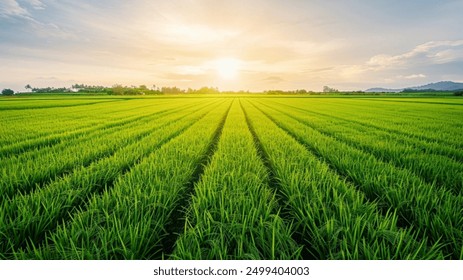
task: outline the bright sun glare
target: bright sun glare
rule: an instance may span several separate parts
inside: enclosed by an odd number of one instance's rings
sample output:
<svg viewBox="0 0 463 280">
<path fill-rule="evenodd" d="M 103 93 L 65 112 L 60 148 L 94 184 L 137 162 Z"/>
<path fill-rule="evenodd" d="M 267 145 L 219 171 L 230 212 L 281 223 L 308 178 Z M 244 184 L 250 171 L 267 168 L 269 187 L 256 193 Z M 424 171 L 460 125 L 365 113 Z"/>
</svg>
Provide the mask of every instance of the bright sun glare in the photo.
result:
<svg viewBox="0 0 463 280">
<path fill-rule="evenodd" d="M 237 78 L 239 70 L 240 65 L 239 60 L 238 60 L 234 58 L 222 58 L 218 60 L 217 60 L 215 64 L 216 70 L 219 76 L 223 79 L 228 80 L 232 80 Z"/>
</svg>

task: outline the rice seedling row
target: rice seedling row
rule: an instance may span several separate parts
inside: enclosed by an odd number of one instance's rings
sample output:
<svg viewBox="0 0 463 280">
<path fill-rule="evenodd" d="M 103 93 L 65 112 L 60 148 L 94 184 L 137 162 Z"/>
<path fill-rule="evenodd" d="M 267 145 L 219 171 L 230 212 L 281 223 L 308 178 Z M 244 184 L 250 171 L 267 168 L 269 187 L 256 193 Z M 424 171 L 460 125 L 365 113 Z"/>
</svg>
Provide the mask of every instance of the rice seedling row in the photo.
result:
<svg viewBox="0 0 463 280">
<path fill-rule="evenodd" d="M 125 123 L 119 123 L 101 131 L 94 131 L 72 140 L 36 151 L 32 151 L 24 153 L 17 157 L 12 157 L 3 161 L 1 168 L 0 179 L 0 189 L 3 193 L 1 201 L 18 193 L 26 193 L 71 171 L 77 166 L 87 166 L 98 159 L 111 155 L 119 148 L 125 146 L 132 136 L 125 133 L 126 125 L 130 124 L 130 128 L 135 132 L 138 128 L 140 134 L 146 134 L 149 130 L 147 124 L 159 118 L 159 114 L 155 113 L 147 117 L 137 117 L 133 122 Z"/>
<path fill-rule="evenodd" d="M 367 114 L 359 110 L 345 109 L 337 109 L 337 106 L 332 105 L 314 104 L 314 107 L 309 104 L 305 104 L 301 108 L 301 104 L 295 104 L 295 102 L 290 100 L 285 100 L 283 103 L 279 102 L 280 106 L 302 109 L 308 112 L 315 113 L 334 119 L 338 119 L 365 125 L 396 134 L 408 136 L 431 142 L 436 142 L 442 145 L 447 145 L 457 149 L 463 148 L 462 139 L 460 135 L 455 134 L 454 130 L 447 131 L 448 127 L 444 125 L 440 125 L 440 120 L 437 125 L 429 127 L 431 122 L 422 122 L 419 120 L 406 124 L 401 124 L 397 122 L 400 118 L 396 117 L 386 121 L 381 114 L 381 109 L 374 107 L 374 109 L 379 109 L 379 111 L 371 110 Z M 440 109 L 432 115 L 435 117 L 439 117 L 439 112 L 443 109 Z M 400 112 L 397 116 L 401 116 Z M 416 128 L 420 125 L 419 129 Z"/>
<path fill-rule="evenodd" d="M 336 139 L 349 145 L 360 149 L 375 156 L 379 159 L 391 163 L 400 168 L 404 168 L 413 172 L 430 184 L 437 184 L 437 186 L 444 187 L 458 194 L 463 193 L 463 164 L 450 158 L 423 151 L 423 147 L 413 141 L 408 142 L 407 144 L 397 141 L 397 137 L 391 137 L 386 133 L 382 131 L 367 128 L 360 130 L 353 128 L 349 122 L 333 122 L 325 118 L 310 116 L 297 111 L 293 111 L 289 112 L 273 106 L 269 107 L 315 129 L 323 134 Z M 265 106 L 261 102 L 261 106 Z"/>
<path fill-rule="evenodd" d="M 135 112 L 124 112 L 118 111 L 114 114 L 115 108 L 112 108 L 112 112 L 106 119 L 102 118 L 103 113 L 99 113 L 97 120 L 88 120 L 89 116 L 84 116 L 88 119 L 84 121 L 78 120 L 83 117 L 79 117 L 75 113 L 71 113 L 72 117 L 72 122 L 67 120 L 65 129 L 61 129 L 56 132 L 47 131 L 47 128 L 43 125 L 44 121 L 49 127 L 63 127 L 57 123 L 64 121 L 58 115 L 55 122 L 49 122 L 50 115 L 46 116 L 47 120 L 31 120 L 23 121 L 27 124 L 21 126 L 22 129 L 36 132 L 37 124 L 44 131 L 35 137 L 21 131 L 16 131 L 15 138 L 11 140 L 9 145 L 5 143 L 0 147 L 0 157 L 6 157 L 6 156 L 20 153 L 30 149 L 39 148 L 43 146 L 49 146 L 70 139 L 77 137 L 86 133 L 115 126 L 122 125 L 157 114 L 164 112 L 170 109 L 178 108 L 180 106 L 171 104 L 170 106 L 164 106 L 155 109 L 151 108 L 145 108 L 149 110 L 140 110 L 140 108 Z M 4 127 L 5 132 L 12 128 Z M 97 107 L 92 109 L 98 111 Z M 1 138 L 5 138 L 4 134 Z M 6 120 L 7 123 L 11 120 Z"/>
<path fill-rule="evenodd" d="M 299 258 L 300 250 L 292 238 L 292 230 L 279 215 L 278 205 L 272 191 L 269 187 L 267 171 L 258 154 L 239 103 L 235 101 L 226 120 L 217 149 L 201 177 L 200 181 L 194 186 L 194 193 L 190 205 L 186 211 L 186 219 L 183 233 L 176 242 L 173 258 L 178 259 L 288 259 Z"/>
<path fill-rule="evenodd" d="M 61 132 L 68 132 L 72 129 L 77 129 L 100 124 L 117 119 L 121 120 L 125 118 L 140 116 L 150 114 L 165 107 L 170 107 L 174 105 L 180 106 L 183 104 L 193 103 L 191 100 L 185 100 L 181 101 L 176 104 L 172 104 L 163 100 L 124 100 L 124 102 L 118 102 L 112 103 L 110 107 L 106 104 L 98 104 L 86 106 L 62 108 L 58 107 L 49 109 L 37 110 L 5 111 L 1 111 L 0 118 L 3 125 L 0 128 L 1 135 L 0 140 L 1 145 L 16 143 L 22 141 L 31 140 Z M 63 122 L 66 124 L 64 127 Z"/>
<path fill-rule="evenodd" d="M 355 129 L 362 132 L 364 134 L 373 134 L 388 140 L 395 141 L 394 146 L 396 143 L 417 148 L 424 152 L 429 153 L 446 156 L 457 161 L 463 162 L 463 150 L 447 145 L 443 145 L 435 141 L 431 141 L 412 137 L 401 134 L 391 133 L 386 128 L 377 127 L 362 123 L 354 122 L 348 120 L 330 117 L 326 115 L 317 114 L 303 109 L 298 109 L 293 107 L 291 110 L 284 110 L 285 112 L 292 111 L 290 112 L 300 115 L 305 115 L 306 120 L 314 120 L 310 123 L 318 127 L 325 127 L 317 122 L 321 121 L 332 126 L 337 125 L 348 128 Z M 442 124 L 440 125 L 446 129 L 451 129 L 455 134 L 456 128 L 446 126 Z M 436 117 L 435 115 L 433 121 L 435 121 Z M 439 119 L 439 123 L 443 120 Z M 281 106 L 277 106 L 281 109 Z M 420 119 L 415 121 L 421 121 Z"/>
<path fill-rule="evenodd" d="M 37 100 L 33 102 L 23 100 L 19 101 L 15 100 L 7 101 L 3 100 L 0 104 L 0 110 L 4 111 L 5 110 L 14 110 L 37 109 L 46 109 L 58 107 L 72 107 L 90 105 L 104 103 L 121 101 L 116 99 L 104 100 L 77 100 L 73 99 L 69 100 L 51 100 L 47 100 L 47 102 L 40 102 L 41 100 Z"/>
<path fill-rule="evenodd" d="M 451 106 L 446 106 L 448 104 L 431 102 L 420 102 L 418 103 L 404 100 L 398 103 L 393 100 L 385 99 L 370 98 L 366 99 L 355 99 L 347 103 L 342 99 L 330 101 L 330 106 L 335 106 L 344 110 L 357 111 L 362 115 L 380 113 L 380 118 L 399 123 L 411 123 L 417 121 L 435 120 L 436 116 L 434 114 L 430 114 L 430 109 L 435 111 L 435 104 L 439 104 L 439 115 L 440 123 L 451 124 L 455 124 L 455 119 L 451 118 L 452 114 L 459 109 L 455 104 Z M 399 115 L 404 117 L 400 118 L 397 118 L 398 113 Z"/>
<path fill-rule="evenodd" d="M 187 111 L 180 115 L 173 115 L 160 119 L 159 122 L 153 124 L 147 135 L 137 135 L 136 131 L 126 131 L 130 135 L 134 135 L 132 143 L 120 149 L 111 156 L 92 163 L 89 167 L 79 167 L 71 174 L 31 193 L 23 196 L 17 196 L 10 201 L 4 202 L 0 208 L 2 213 L 0 223 L 0 231 L 15 238 L 6 239 L 4 235 L 1 240 L 5 248 L 1 248 L 3 252 L 13 252 L 28 245 L 32 247 L 40 243 L 47 232 L 57 227 L 63 219 L 79 209 L 83 210 L 86 206 L 81 204 L 88 200 L 91 195 L 111 189 L 113 182 L 124 174 L 129 168 L 133 168 L 143 158 L 173 137 L 179 134 L 204 116 L 213 104 L 208 104 L 202 108 L 198 107 L 195 113 Z"/>
<path fill-rule="evenodd" d="M 438 127 L 444 123 L 446 127 L 458 124 L 458 121 L 452 116 L 457 112 L 463 108 L 455 105 L 448 105 L 440 103 L 429 103 L 425 102 L 417 103 L 404 102 L 394 103 L 374 99 L 376 98 L 364 99 L 358 99 L 347 101 L 340 98 L 331 100 L 326 104 L 330 107 L 336 107 L 340 113 L 351 112 L 355 112 L 356 119 L 370 119 L 373 117 L 379 121 L 384 121 L 388 123 L 396 125 L 398 128 L 411 125 L 416 128 L 421 128 Z M 436 118 L 440 121 L 435 123 Z"/>
<path fill-rule="evenodd" d="M 406 169 L 399 169 L 392 165 L 381 161 L 371 155 L 328 136 L 324 135 L 313 129 L 293 119 L 267 107 L 262 112 L 279 126 L 310 150 L 326 161 L 340 174 L 355 183 L 370 200 L 375 201 L 385 210 L 392 210 L 398 212 L 400 224 L 406 227 L 413 227 L 421 236 L 430 238 L 431 243 L 441 242 L 445 246 L 443 250 L 446 256 L 451 256 L 455 258 L 461 258 L 463 253 L 463 210 L 461 206 L 463 202 L 463 196 L 456 196 L 443 188 L 438 188 L 434 185 L 427 184 Z"/>
<path fill-rule="evenodd" d="M 441 247 L 437 242 L 428 246 L 427 239 L 420 239 L 411 230 L 401 228 L 398 224 L 398 218 L 394 211 L 387 211 L 384 215 L 379 211 L 376 203 L 368 201 L 352 184 L 348 183 L 331 170 L 327 164 L 320 160 L 313 154 L 278 126 L 267 116 L 248 103 L 245 106 L 247 116 L 262 148 L 266 155 L 279 182 L 279 187 L 285 200 L 285 211 L 289 212 L 297 228 L 298 238 L 303 244 L 310 258 L 323 259 L 410 259 L 442 258 L 442 254 L 437 250 Z"/>
<path fill-rule="evenodd" d="M 51 96 L 0 99 L 0 109 L 10 104 L 13 110 L 0 110 L 0 181 L 0 259 L 463 259 L 463 137 L 460 132 L 463 127 L 462 100 L 455 98 L 428 98 L 260 96 L 251 97 L 222 95 L 210 97 L 100 97 L 80 96 L 75 98 Z"/>
<path fill-rule="evenodd" d="M 143 160 L 122 177 L 117 180 L 112 188 L 98 196 L 92 197 L 85 210 L 74 214 L 67 223 L 60 226 L 48 238 L 45 245 L 33 250 L 34 258 L 56 259 L 138 259 L 161 258 L 163 253 L 163 240 L 173 232 L 165 232 L 170 222 L 171 215 L 184 199 L 188 193 L 187 185 L 203 155 L 206 155 L 211 143 L 219 135 L 230 106 L 228 102 L 219 106 L 180 135 L 172 139 Z"/>
</svg>

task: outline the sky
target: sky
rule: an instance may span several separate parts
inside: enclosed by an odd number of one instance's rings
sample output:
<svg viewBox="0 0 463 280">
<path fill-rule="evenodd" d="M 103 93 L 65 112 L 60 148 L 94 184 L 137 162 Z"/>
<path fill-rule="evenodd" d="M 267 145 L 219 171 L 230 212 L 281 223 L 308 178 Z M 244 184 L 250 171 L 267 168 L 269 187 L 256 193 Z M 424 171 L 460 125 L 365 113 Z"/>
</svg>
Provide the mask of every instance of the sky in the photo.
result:
<svg viewBox="0 0 463 280">
<path fill-rule="evenodd" d="M 242 90 L 257 91 L 278 89 L 285 90 L 303 89 L 321 92 L 324 85 L 343 90 L 364 90 L 371 87 L 399 88 L 446 80 L 463 82 L 463 0 L 236 0 L 232 1 L 212 0 L 99 0 L 0 0 L 0 87 L 23 91 L 26 84 L 36 87 L 68 87 L 75 83 L 108 86 L 116 85 L 176 86 L 183 89 L 207 86 L 217 87 L 221 90 Z"/>
</svg>

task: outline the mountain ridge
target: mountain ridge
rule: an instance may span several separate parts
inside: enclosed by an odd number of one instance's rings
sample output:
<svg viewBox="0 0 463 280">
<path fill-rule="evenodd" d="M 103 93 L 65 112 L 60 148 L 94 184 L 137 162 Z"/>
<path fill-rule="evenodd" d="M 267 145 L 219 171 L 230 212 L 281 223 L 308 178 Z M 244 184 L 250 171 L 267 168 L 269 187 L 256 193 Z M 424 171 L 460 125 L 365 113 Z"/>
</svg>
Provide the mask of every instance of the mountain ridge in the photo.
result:
<svg viewBox="0 0 463 280">
<path fill-rule="evenodd" d="M 405 90 L 418 91 L 450 91 L 463 90 L 463 83 L 461 83 L 450 81 L 438 81 L 440 82 L 430 83 L 425 85 L 419 86 L 409 87 L 397 89 L 384 88 L 380 87 L 370 88 L 364 91 L 367 92 L 391 92 L 396 93 L 401 92 Z"/>
</svg>

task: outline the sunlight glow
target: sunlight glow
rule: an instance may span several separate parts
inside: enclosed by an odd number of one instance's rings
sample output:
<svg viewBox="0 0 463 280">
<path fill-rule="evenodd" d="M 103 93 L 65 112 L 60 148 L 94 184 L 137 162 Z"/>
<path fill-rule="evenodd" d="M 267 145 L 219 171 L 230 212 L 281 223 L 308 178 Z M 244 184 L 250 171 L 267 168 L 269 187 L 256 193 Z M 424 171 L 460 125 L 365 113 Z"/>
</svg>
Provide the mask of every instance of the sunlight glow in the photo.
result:
<svg viewBox="0 0 463 280">
<path fill-rule="evenodd" d="M 222 58 L 215 61 L 215 68 L 218 74 L 222 79 L 227 80 L 233 80 L 237 78 L 240 66 L 240 61 L 234 58 Z"/>
</svg>

